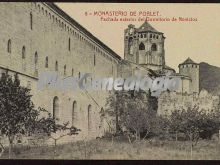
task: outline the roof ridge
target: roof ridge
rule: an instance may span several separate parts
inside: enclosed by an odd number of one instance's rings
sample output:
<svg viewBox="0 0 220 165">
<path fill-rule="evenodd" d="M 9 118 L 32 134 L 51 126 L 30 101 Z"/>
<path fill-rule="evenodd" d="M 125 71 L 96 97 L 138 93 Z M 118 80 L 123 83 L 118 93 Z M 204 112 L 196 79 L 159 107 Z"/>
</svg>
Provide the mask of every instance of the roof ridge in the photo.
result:
<svg viewBox="0 0 220 165">
<path fill-rule="evenodd" d="M 74 19 L 73 17 L 66 13 L 66 12 L 53 2 L 41 2 L 45 4 L 57 12 L 57 14 L 59 14 L 64 17 L 62 18 L 65 19 L 71 24 L 77 28 L 81 30 L 79 31 L 83 33 L 88 37 L 94 42 L 99 45 L 109 53 L 110 55 L 111 56 L 118 59 L 119 60 L 123 59 L 121 58 L 122 57 L 117 54 L 119 53 L 117 53 L 108 46 L 102 41 L 94 35 L 88 30 Z"/>
</svg>

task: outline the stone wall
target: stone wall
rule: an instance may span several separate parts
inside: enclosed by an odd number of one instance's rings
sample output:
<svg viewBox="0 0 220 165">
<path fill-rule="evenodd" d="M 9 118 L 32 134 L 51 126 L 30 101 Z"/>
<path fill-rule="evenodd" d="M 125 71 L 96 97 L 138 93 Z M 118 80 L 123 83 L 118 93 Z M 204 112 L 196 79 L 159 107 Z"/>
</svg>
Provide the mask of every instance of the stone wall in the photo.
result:
<svg viewBox="0 0 220 165">
<path fill-rule="evenodd" d="M 158 99 L 158 112 L 157 110 L 158 115 L 163 115 L 168 116 L 175 110 L 187 109 L 188 107 L 199 106 L 199 110 L 205 110 L 208 114 L 208 112 L 218 110 L 219 102 L 219 96 L 214 96 L 209 93 L 205 90 L 201 90 L 199 94 L 192 94 L 173 92 L 168 92 L 166 91 L 162 93 Z"/>
<path fill-rule="evenodd" d="M 110 92 L 105 91 L 65 91 L 49 90 L 45 89 L 40 92 L 37 88 L 38 76 L 45 71 L 56 71 L 56 62 L 57 64 L 58 72 L 61 77 L 74 76 L 78 76 L 84 73 L 93 73 L 92 79 L 99 77 L 117 77 L 117 67 L 120 57 L 116 55 L 97 39 L 82 27 L 74 21 L 71 21 L 65 13 L 58 9 L 53 4 L 45 3 L 10 3 L 0 3 L 0 17 L 1 21 L 0 28 L 0 62 L 1 72 L 8 68 L 11 73 L 19 73 L 19 77 L 22 85 L 30 87 L 33 97 L 32 99 L 36 107 L 41 106 L 53 114 L 53 98 L 58 97 L 59 110 L 58 115 L 60 122 L 64 122 L 68 121 L 82 130 L 79 136 L 85 136 L 90 135 L 94 137 L 98 136 L 100 131 L 102 132 L 103 126 L 101 126 L 100 115 L 101 108 L 105 108 L 105 101 Z M 91 117 L 88 122 L 88 112 Z M 75 108 L 73 105 L 74 101 L 76 104 Z"/>
</svg>

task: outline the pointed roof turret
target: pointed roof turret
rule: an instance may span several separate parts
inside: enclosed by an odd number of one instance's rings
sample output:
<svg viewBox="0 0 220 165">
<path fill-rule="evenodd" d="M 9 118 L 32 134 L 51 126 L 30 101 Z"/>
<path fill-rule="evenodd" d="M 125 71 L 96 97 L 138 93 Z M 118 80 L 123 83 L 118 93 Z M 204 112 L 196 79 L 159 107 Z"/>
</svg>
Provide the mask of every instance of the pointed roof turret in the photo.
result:
<svg viewBox="0 0 220 165">
<path fill-rule="evenodd" d="M 190 58 L 188 57 L 184 62 L 179 64 L 179 67 L 181 65 L 190 64 L 194 64 L 199 65 L 199 64 L 195 62 Z"/>
<path fill-rule="evenodd" d="M 192 59 L 188 57 L 182 64 L 196 64 Z"/>
</svg>

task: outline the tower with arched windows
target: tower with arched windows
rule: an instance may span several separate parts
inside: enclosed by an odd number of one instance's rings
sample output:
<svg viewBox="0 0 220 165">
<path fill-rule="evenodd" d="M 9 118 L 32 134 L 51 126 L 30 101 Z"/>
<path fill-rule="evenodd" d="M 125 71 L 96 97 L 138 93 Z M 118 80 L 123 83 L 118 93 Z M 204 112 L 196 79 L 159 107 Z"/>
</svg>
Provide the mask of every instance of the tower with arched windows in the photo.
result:
<svg viewBox="0 0 220 165">
<path fill-rule="evenodd" d="M 131 62 L 133 62 L 137 64 L 142 65 L 147 68 L 154 70 L 161 70 L 166 67 L 165 66 L 165 55 L 164 44 L 165 38 L 162 32 L 157 31 L 156 29 L 151 26 L 148 22 L 144 22 L 139 28 L 135 28 L 135 26 L 130 24 L 126 30 L 125 28 L 124 35 L 124 53 L 125 59 Z"/>
<path fill-rule="evenodd" d="M 59 99 L 56 95 L 53 99 L 53 118 L 55 119 L 59 119 Z"/>
</svg>

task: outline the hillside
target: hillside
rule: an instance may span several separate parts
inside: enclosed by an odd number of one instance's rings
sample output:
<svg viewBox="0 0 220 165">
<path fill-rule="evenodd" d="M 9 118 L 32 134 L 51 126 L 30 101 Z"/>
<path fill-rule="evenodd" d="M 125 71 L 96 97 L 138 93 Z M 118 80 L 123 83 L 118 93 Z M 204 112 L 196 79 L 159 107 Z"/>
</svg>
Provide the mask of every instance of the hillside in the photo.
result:
<svg viewBox="0 0 220 165">
<path fill-rule="evenodd" d="M 220 95 L 220 68 L 215 66 L 213 66 L 207 63 L 203 62 L 202 62 L 198 65 L 200 65 L 200 74 L 199 72 L 200 80 L 200 89 L 205 89 L 210 92 L 216 95 Z"/>
</svg>

